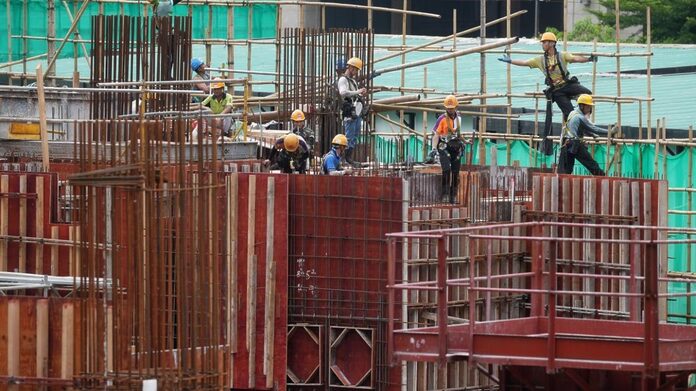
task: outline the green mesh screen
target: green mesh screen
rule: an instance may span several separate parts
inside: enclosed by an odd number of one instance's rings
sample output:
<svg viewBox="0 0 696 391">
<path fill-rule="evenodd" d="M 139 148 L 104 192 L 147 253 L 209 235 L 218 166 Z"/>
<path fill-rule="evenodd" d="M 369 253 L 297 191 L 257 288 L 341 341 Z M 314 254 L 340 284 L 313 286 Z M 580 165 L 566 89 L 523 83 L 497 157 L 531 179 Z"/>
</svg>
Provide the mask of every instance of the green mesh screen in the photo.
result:
<svg viewBox="0 0 696 391">
<path fill-rule="evenodd" d="M 47 37 L 47 11 L 46 0 L 27 0 L 27 8 L 28 22 L 25 27 L 24 0 L 10 0 L 10 11 L 8 19 L 7 1 L 0 2 L 0 53 L 0 63 L 9 61 L 8 26 L 11 26 L 11 34 L 15 36 L 26 35 L 34 37 Z M 277 5 L 260 4 L 252 6 L 252 38 L 274 38 L 276 31 Z M 55 0 L 55 11 L 56 38 L 61 39 L 66 35 L 72 23 L 70 16 L 76 14 L 82 2 Z M 45 40 L 26 39 L 26 48 L 24 39 L 17 37 L 11 39 L 11 60 L 43 54 L 47 52 L 47 44 Z M 209 23 L 209 6 L 192 6 L 193 38 L 205 38 Z M 212 6 L 212 25 L 211 38 L 227 38 L 227 7 Z M 132 16 L 144 16 L 146 5 L 104 3 L 104 14 L 109 15 L 125 14 Z M 248 35 L 248 7 L 234 7 L 234 39 L 245 39 Z M 91 39 L 91 17 L 99 13 L 99 5 L 91 2 L 80 19 L 77 29 L 83 39 Z M 174 16 L 188 16 L 188 6 L 182 3 L 174 7 Z M 72 43 L 68 43 L 60 53 L 61 58 L 72 57 L 74 48 Z M 153 15 L 150 7 L 147 14 Z M 69 15 L 65 4 L 70 8 Z M 88 43 L 87 50 L 91 50 Z M 60 42 L 56 42 L 57 48 Z"/>
</svg>

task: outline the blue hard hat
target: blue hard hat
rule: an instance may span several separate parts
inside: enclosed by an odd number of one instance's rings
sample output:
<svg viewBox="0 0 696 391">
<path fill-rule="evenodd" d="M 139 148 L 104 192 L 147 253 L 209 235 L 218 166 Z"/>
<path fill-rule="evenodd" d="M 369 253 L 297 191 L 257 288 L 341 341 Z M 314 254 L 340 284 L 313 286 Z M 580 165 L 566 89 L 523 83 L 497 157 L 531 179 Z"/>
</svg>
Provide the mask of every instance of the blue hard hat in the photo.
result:
<svg viewBox="0 0 696 391">
<path fill-rule="evenodd" d="M 336 61 L 335 65 L 335 69 L 338 70 L 342 70 L 347 68 L 347 64 L 345 59 L 344 58 L 340 58 Z"/>
<path fill-rule="evenodd" d="M 193 58 L 191 61 L 191 68 L 193 71 L 197 71 L 200 66 L 204 64 L 204 63 L 201 59 L 197 58 Z"/>
</svg>

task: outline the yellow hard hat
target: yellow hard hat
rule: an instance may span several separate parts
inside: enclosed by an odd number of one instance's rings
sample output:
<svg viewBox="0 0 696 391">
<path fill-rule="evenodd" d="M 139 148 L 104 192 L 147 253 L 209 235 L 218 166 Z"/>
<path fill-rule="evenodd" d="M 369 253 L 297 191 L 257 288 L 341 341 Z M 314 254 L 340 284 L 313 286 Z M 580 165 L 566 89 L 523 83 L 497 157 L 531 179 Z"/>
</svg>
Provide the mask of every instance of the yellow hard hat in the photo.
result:
<svg viewBox="0 0 696 391">
<path fill-rule="evenodd" d="M 593 99 L 591 95 L 585 94 L 583 94 L 578 97 L 577 102 L 578 104 L 582 104 L 592 106 L 594 106 Z"/>
<path fill-rule="evenodd" d="M 291 120 L 299 122 L 299 121 L 303 121 L 305 120 L 305 116 L 302 110 L 297 109 L 293 111 L 293 112 L 291 115 Z"/>
<path fill-rule="evenodd" d="M 289 152 L 293 152 L 297 150 L 299 146 L 299 138 L 297 135 L 290 133 L 292 134 L 287 134 L 284 138 L 283 142 L 284 141 L 283 145 L 284 149 L 288 151 Z"/>
<path fill-rule="evenodd" d="M 348 146 L 346 145 L 348 144 L 346 136 L 343 134 L 337 134 L 332 140 L 332 145 Z"/>
<path fill-rule="evenodd" d="M 457 98 L 453 95 L 448 95 L 444 100 L 444 107 L 448 109 L 455 108 L 458 106 L 458 102 Z"/>
<path fill-rule="evenodd" d="M 540 41 L 550 41 L 557 42 L 557 38 L 555 34 L 551 32 L 546 32 L 542 34 Z"/>
<path fill-rule="evenodd" d="M 356 57 L 353 57 L 348 60 L 347 65 L 350 65 L 355 67 L 359 70 L 361 70 L 363 66 L 363 62 L 360 58 Z"/>
<path fill-rule="evenodd" d="M 212 83 L 210 88 L 213 89 L 222 88 L 226 87 L 225 86 L 224 82 L 219 81 L 219 82 Z M 221 80 L 218 78 L 216 78 L 212 80 Z"/>
</svg>

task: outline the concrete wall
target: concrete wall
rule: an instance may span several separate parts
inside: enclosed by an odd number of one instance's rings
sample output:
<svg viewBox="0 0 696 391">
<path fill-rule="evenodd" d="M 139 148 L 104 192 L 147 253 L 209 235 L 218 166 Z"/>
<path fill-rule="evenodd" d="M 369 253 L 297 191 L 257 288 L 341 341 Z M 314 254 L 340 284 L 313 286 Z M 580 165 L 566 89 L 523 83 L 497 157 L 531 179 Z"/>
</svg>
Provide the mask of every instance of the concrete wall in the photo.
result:
<svg viewBox="0 0 696 391">
<path fill-rule="evenodd" d="M 321 7 L 315 6 L 283 5 L 281 5 L 280 8 L 282 13 L 281 28 L 295 28 L 299 27 L 312 28 L 321 28 Z M 300 26 L 301 20 L 304 20 L 304 26 Z M 317 0 L 307 0 L 309 1 L 320 2 Z M 304 14 L 302 18 L 301 12 Z"/>
</svg>

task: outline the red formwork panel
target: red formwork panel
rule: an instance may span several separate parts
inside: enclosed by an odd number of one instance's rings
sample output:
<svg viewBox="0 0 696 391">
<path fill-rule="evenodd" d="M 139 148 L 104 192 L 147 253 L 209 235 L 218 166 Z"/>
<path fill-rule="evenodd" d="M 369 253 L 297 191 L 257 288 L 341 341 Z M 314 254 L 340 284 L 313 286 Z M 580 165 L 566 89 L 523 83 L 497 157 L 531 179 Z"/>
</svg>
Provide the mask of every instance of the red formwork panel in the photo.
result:
<svg viewBox="0 0 696 391">
<path fill-rule="evenodd" d="M 289 252 L 290 284 L 288 292 L 289 306 L 289 319 L 291 323 L 305 323 L 322 326 L 326 330 L 320 343 L 328 348 L 321 351 L 321 383 L 311 389 L 328 389 L 336 385 L 345 388 L 373 387 L 377 389 L 398 389 L 401 383 L 400 367 L 388 368 L 386 353 L 386 260 L 387 248 L 385 234 L 391 230 L 402 230 L 404 216 L 403 182 L 401 178 L 294 175 L 290 177 L 289 212 Z M 365 343 L 358 333 L 350 332 L 341 339 L 338 352 L 331 349 L 330 331 L 338 328 L 369 330 L 374 343 L 370 348 L 374 357 L 368 378 L 362 380 L 363 374 L 348 373 L 348 379 L 341 383 L 329 366 L 337 356 L 353 349 L 363 351 Z M 289 357 L 298 357 L 297 351 L 309 351 L 312 346 L 303 346 L 298 343 L 290 346 Z M 308 345 L 314 345 L 313 341 L 305 339 Z"/>
<path fill-rule="evenodd" d="M 237 207 L 236 214 L 238 223 L 236 240 L 237 280 L 236 304 L 238 309 L 236 341 L 232 356 L 233 377 L 232 382 L 232 389 L 268 389 L 264 366 L 264 339 L 266 331 L 264 326 L 266 281 L 267 218 L 269 213 L 273 213 L 273 258 L 276 264 L 274 334 L 272 340 L 274 351 L 272 356 L 273 366 L 273 383 L 271 388 L 278 390 L 286 390 L 287 346 L 287 297 L 288 265 L 287 261 L 288 245 L 288 175 L 255 174 L 237 173 L 237 180 Z M 249 341 L 254 345 L 248 345 L 248 337 L 254 335 L 246 326 L 250 324 L 247 309 L 249 298 L 247 291 L 250 282 L 247 261 L 251 250 L 255 256 L 257 272 L 255 297 L 256 301 L 255 314 L 255 340 Z M 268 193 L 268 184 L 271 177 L 274 181 L 275 195 L 273 201 L 274 207 L 272 211 L 267 209 Z M 248 216 L 250 200 L 252 196 L 255 203 L 253 227 L 249 226 Z M 253 248 L 249 247 L 249 230 L 253 230 Z M 255 181 L 256 186 L 255 195 L 250 192 L 250 181 Z"/>
<path fill-rule="evenodd" d="M 48 173 L 4 171 L 0 173 L 0 230 L 5 229 L 0 235 L 28 238 L 21 241 L 14 239 L 6 239 L 3 250 L 7 252 L 1 255 L 6 259 L 6 268 L 2 271 L 14 271 L 30 273 L 70 276 L 70 265 L 71 247 L 62 245 L 40 243 L 41 239 L 50 239 L 67 240 L 72 239 L 71 232 L 75 230 L 75 224 L 56 223 L 57 195 L 57 174 Z"/>
</svg>

